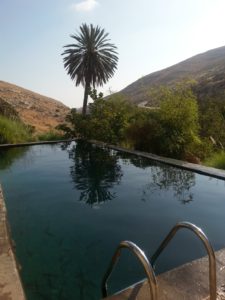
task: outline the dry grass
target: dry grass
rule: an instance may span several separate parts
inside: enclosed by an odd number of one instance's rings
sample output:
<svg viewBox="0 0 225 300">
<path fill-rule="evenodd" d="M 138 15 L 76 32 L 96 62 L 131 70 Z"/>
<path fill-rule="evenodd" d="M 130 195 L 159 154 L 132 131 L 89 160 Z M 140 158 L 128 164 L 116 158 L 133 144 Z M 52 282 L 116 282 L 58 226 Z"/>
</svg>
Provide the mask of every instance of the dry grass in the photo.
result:
<svg viewBox="0 0 225 300">
<path fill-rule="evenodd" d="M 24 123 L 34 126 L 36 133 L 44 133 L 49 131 L 55 128 L 58 124 L 63 123 L 66 115 L 70 109 L 59 101 L 46 97 L 25 89 L 12 84 L 6 82 L 0 81 L 0 97 L 7 102 L 12 105 L 19 114 L 19 116 Z"/>
</svg>

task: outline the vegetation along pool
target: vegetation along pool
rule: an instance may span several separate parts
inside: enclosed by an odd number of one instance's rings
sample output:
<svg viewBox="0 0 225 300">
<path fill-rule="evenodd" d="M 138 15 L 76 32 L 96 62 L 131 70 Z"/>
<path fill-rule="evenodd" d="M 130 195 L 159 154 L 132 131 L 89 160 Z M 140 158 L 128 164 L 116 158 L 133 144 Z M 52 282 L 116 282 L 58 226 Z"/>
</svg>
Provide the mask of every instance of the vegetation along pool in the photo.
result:
<svg viewBox="0 0 225 300">
<path fill-rule="evenodd" d="M 201 227 L 208 236 L 215 250 L 225 247 L 225 181 L 170 167 L 137 156 L 98 147 L 90 143 L 74 142 L 70 144 L 41 145 L 0 150 L 0 181 L 2 185 L 18 260 L 22 267 L 21 274 L 28 300 L 101 299 L 100 283 L 115 249 L 121 240 L 131 240 L 141 247 L 149 258 L 173 225 L 179 221 L 190 221 Z M 206 254 L 200 241 L 190 232 L 184 230 L 179 232 L 158 261 L 157 274 L 169 269 Z M 109 282 L 110 292 L 115 292 L 146 276 L 136 258 L 124 249 L 120 262 Z"/>
</svg>

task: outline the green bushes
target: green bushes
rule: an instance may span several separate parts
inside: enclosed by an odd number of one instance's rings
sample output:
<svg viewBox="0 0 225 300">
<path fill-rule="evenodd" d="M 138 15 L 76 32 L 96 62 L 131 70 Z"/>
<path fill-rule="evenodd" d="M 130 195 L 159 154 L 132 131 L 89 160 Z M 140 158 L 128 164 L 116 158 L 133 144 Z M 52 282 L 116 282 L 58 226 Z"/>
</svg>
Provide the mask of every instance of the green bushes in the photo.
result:
<svg viewBox="0 0 225 300">
<path fill-rule="evenodd" d="M 134 115 L 131 119 L 126 131 L 126 138 L 129 142 L 128 143 L 135 149 L 160 154 L 161 150 L 162 139 L 163 129 L 160 123 L 158 111 L 154 111 L 147 109 L 137 108 Z"/>
<path fill-rule="evenodd" d="M 161 104 L 159 109 L 155 110 L 143 111 L 136 112 L 136 116 L 128 129 L 128 137 L 133 141 L 134 148 L 155 153 L 166 156 L 178 158 L 184 158 L 195 155 L 195 149 L 203 146 L 200 139 L 199 134 L 198 107 L 196 99 L 190 88 L 185 88 L 180 85 L 173 89 L 162 87 L 160 89 Z"/>
<path fill-rule="evenodd" d="M 225 151 L 219 151 L 221 152 L 217 152 L 211 155 L 208 159 L 204 161 L 204 164 L 210 167 L 213 167 L 221 169 L 225 169 Z"/>
<path fill-rule="evenodd" d="M 91 91 L 90 95 L 94 101 L 89 107 L 89 115 L 83 116 L 73 109 L 67 117 L 67 121 L 71 123 L 72 127 L 65 126 L 65 123 L 60 127 L 68 134 L 75 134 L 78 136 L 89 139 L 95 139 L 114 144 L 127 145 L 135 149 L 152 152 L 162 155 L 179 158 L 184 158 L 188 155 L 189 157 L 195 155 L 195 148 L 199 149 L 198 153 L 201 153 L 201 149 L 204 145 L 201 141 L 199 136 L 198 107 L 196 99 L 190 88 L 180 85 L 173 89 L 167 88 L 160 88 L 161 105 L 159 109 L 138 108 L 127 101 L 119 94 L 110 96 L 106 101 L 101 93 L 98 96 L 96 90 Z"/>
<path fill-rule="evenodd" d="M 163 154 L 174 157 L 180 158 L 184 158 L 187 153 L 191 153 L 195 151 L 195 146 L 200 143 L 199 130 L 198 109 L 197 100 L 190 88 L 186 88 L 180 85 L 173 89 L 164 88 L 164 95 L 162 95 L 162 101 L 160 106 L 159 117 L 160 123 L 163 129 L 162 138 L 163 136 L 163 141 L 161 150 Z"/>
<path fill-rule="evenodd" d="M 31 141 L 32 139 L 31 127 L 24 125 L 21 121 L 17 120 L 11 120 L 5 117 L 0 115 L 0 144 L 9 143 L 17 143 Z"/>
<path fill-rule="evenodd" d="M 206 99 L 205 103 L 200 103 L 200 120 L 201 136 L 209 138 L 210 136 L 214 140 L 217 147 L 221 147 L 221 145 L 225 146 L 225 104 L 221 101 L 215 99 L 214 101 Z"/>
<path fill-rule="evenodd" d="M 37 139 L 40 141 L 54 141 L 61 140 L 65 139 L 65 135 L 55 130 L 51 130 L 45 133 L 41 134 L 40 133 L 37 137 Z"/>
<path fill-rule="evenodd" d="M 67 126 L 64 124 L 56 127 L 64 131 L 67 135 L 71 135 L 75 134 L 77 136 L 89 139 L 94 139 L 116 144 L 122 143 L 126 137 L 126 130 L 128 126 L 129 121 L 133 114 L 134 106 L 126 101 L 123 97 L 119 96 L 114 96 L 107 100 L 107 101 L 103 99 L 103 94 L 97 95 L 95 90 L 91 92 L 91 96 L 95 101 L 89 105 L 89 114 L 85 116 L 77 113 L 75 109 L 72 109 L 66 120 L 71 123 L 71 127 Z"/>
</svg>

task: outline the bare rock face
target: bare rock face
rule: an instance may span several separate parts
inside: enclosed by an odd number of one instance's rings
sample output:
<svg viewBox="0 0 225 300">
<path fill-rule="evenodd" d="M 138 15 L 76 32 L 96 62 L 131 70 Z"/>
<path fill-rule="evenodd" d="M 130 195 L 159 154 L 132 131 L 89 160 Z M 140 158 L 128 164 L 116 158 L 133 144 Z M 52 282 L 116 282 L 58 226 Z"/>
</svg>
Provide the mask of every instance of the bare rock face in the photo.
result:
<svg viewBox="0 0 225 300">
<path fill-rule="evenodd" d="M 67 106 L 58 101 L 38 94 L 28 90 L 12 84 L 0 80 L 0 98 L 1 98 L 12 106 L 17 112 L 19 116 L 24 123 L 35 127 L 35 132 L 42 133 L 48 131 L 55 128 L 59 124 L 64 122 L 66 116 L 70 110 Z"/>
<path fill-rule="evenodd" d="M 13 120 L 18 120 L 19 118 L 17 111 L 7 102 L 5 101 L 1 98 L 0 99 L 0 115 L 1 115 Z"/>
<path fill-rule="evenodd" d="M 197 84 L 195 88 L 195 92 L 199 101 L 207 101 L 208 98 L 215 100 L 225 101 L 225 95 L 224 91 L 225 87 L 225 46 L 210 50 L 204 53 L 199 54 L 165 69 L 152 73 L 145 76 L 132 83 L 121 91 L 119 92 L 124 95 L 132 102 L 138 104 L 142 103 L 147 106 L 158 106 L 160 103 L 154 103 L 154 99 L 152 99 L 149 93 L 151 88 L 156 88 L 160 86 L 173 86 L 182 81 L 193 79 L 195 80 Z"/>
</svg>

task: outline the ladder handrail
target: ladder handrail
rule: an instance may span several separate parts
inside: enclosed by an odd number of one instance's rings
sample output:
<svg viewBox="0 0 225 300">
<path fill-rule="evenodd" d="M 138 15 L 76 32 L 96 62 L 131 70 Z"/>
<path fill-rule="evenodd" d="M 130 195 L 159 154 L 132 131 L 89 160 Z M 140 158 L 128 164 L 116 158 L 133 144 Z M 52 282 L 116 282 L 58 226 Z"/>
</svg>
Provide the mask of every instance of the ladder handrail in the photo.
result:
<svg viewBox="0 0 225 300">
<path fill-rule="evenodd" d="M 154 266 L 157 259 L 173 237 L 174 237 L 178 230 L 184 228 L 188 229 L 195 233 L 199 239 L 203 242 L 203 244 L 206 249 L 209 259 L 209 281 L 210 299 L 212 300 L 216 300 L 216 291 L 217 287 L 216 280 L 216 263 L 215 254 L 213 248 L 204 232 L 200 228 L 193 224 L 188 222 L 179 222 L 174 226 L 160 245 L 156 251 L 153 255 L 150 260 L 152 266 Z"/>
<path fill-rule="evenodd" d="M 143 266 L 148 279 L 149 286 L 151 298 L 149 299 L 153 300 L 157 300 L 157 282 L 156 277 L 154 271 L 145 254 L 137 245 L 130 241 L 122 241 L 117 248 L 113 256 L 109 266 L 105 275 L 102 282 L 102 292 L 103 298 L 107 297 L 107 282 L 114 268 L 120 257 L 121 252 L 122 248 L 127 248 L 133 252 L 138 258 L 141 262 Z"/>
</svg>

